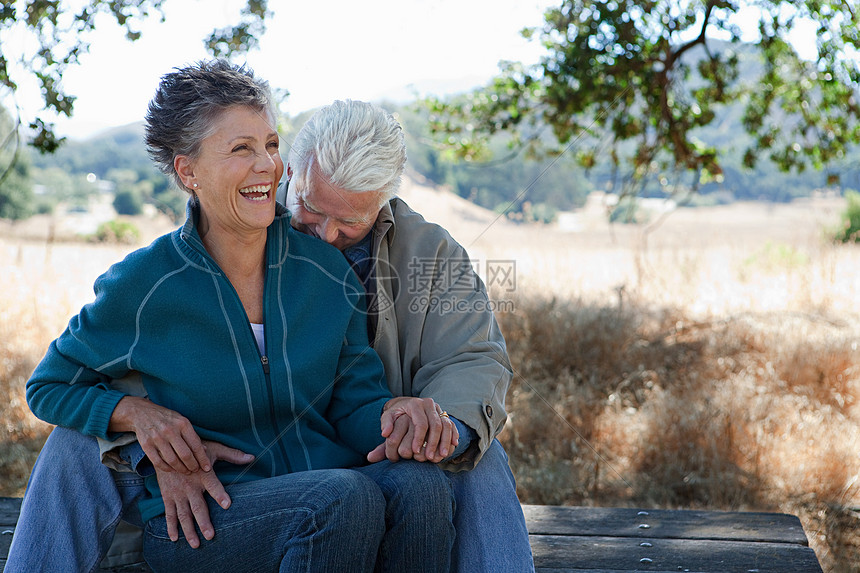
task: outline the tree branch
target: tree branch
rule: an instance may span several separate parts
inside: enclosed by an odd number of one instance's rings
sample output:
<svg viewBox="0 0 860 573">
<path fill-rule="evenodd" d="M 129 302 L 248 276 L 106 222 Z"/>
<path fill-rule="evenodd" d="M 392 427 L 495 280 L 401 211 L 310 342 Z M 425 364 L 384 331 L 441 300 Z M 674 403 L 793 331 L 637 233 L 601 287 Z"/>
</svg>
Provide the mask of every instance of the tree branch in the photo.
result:
<svg viewBox="0 0 860 573">
<path fill-rule="evenodd" d="M 674 64 L 675 61 L 679 60 L 684 53 L 699 44 L 706 44 L 706 31 L 712 11 L 714 7 L 714 2 L 708 2 L 700 33 L 696 38 L 683 45 L 671 55 L 671 61 L 667 62 L 667 68 L 671 68 Z"/>
</svg>

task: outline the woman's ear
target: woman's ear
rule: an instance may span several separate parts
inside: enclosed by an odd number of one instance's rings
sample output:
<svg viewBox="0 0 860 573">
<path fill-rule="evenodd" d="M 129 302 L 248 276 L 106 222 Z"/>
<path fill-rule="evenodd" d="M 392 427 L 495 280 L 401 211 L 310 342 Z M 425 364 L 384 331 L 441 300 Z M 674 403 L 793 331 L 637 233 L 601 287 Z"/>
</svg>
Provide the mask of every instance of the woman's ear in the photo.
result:
<svg viewBox="0 0 860 573">
<path fill-rule="evenodd" d="M 194 174 L 193 164 L 188 156 L 184 155 L 177 155 L 174 159 L 174 168 L 180 179 L 185 187 L 190 190 L 197 188 L 196 176 Z"/>
<path fill-rule="evenodd" d="M 291 166 L 288 162 L 286 168 L 286 172 L 287 178 L 288 180 L 292 178 L 293 171 Z"/>
</svg>

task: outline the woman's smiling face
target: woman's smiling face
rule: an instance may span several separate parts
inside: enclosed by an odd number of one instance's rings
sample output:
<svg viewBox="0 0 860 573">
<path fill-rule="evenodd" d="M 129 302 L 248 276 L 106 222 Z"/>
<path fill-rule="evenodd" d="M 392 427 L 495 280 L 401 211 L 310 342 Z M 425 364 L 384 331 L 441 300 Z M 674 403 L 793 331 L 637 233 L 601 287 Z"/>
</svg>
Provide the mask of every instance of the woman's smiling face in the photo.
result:
<svg viewBox="0 0 860 573">
<path fill-rule="evenodd" d="M 191 179 L 185 183 L 193 189 L 198 197 L 209 232 L 216 230 L 234 233 L 248 233 L 266 228 L 271 224 L 275 213 L 275 190 L 285 168 L 279 152 L 279 138 L 272 119 L 268 114 L 243 106 L 234 106 L 223 111 L 216 119 L 213 131 L 201 143 L 199 155 L 193 159 L 185 158 Z M 182 174 L 182 166 L 177 165 L 177 171 Z"/>
</svg>

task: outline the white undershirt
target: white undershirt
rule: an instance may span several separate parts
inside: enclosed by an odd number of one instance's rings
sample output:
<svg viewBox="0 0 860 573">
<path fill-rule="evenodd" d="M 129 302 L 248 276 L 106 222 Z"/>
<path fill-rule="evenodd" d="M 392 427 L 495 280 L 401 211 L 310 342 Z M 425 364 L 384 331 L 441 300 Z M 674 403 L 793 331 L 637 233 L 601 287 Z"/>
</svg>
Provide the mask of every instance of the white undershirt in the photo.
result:
<svg viewBox="0 0 860 573">
<path fill-rule="evenodd" d="M 264 326 L 263 324 L 251 323 L 251 325 L 259 350 L 261 355 L 265 356 L 265 345 Z"/>
</svg>

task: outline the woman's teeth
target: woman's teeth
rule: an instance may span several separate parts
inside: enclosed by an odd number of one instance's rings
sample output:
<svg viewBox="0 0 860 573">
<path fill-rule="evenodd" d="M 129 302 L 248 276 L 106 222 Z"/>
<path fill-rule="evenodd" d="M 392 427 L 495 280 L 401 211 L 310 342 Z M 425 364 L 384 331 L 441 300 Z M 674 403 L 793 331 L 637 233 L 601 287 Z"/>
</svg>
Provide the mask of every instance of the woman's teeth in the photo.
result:
<svg viewBox="0 0 860 573">
<path fill-rule="evenodd" d="M 268 199 L 268 194 L 271 187 L 270 185 L 259 185 L 246 188 L 240 190 L 241 194 L 250 200 L 257 201 L 264 201 Z"/>
</svg>

